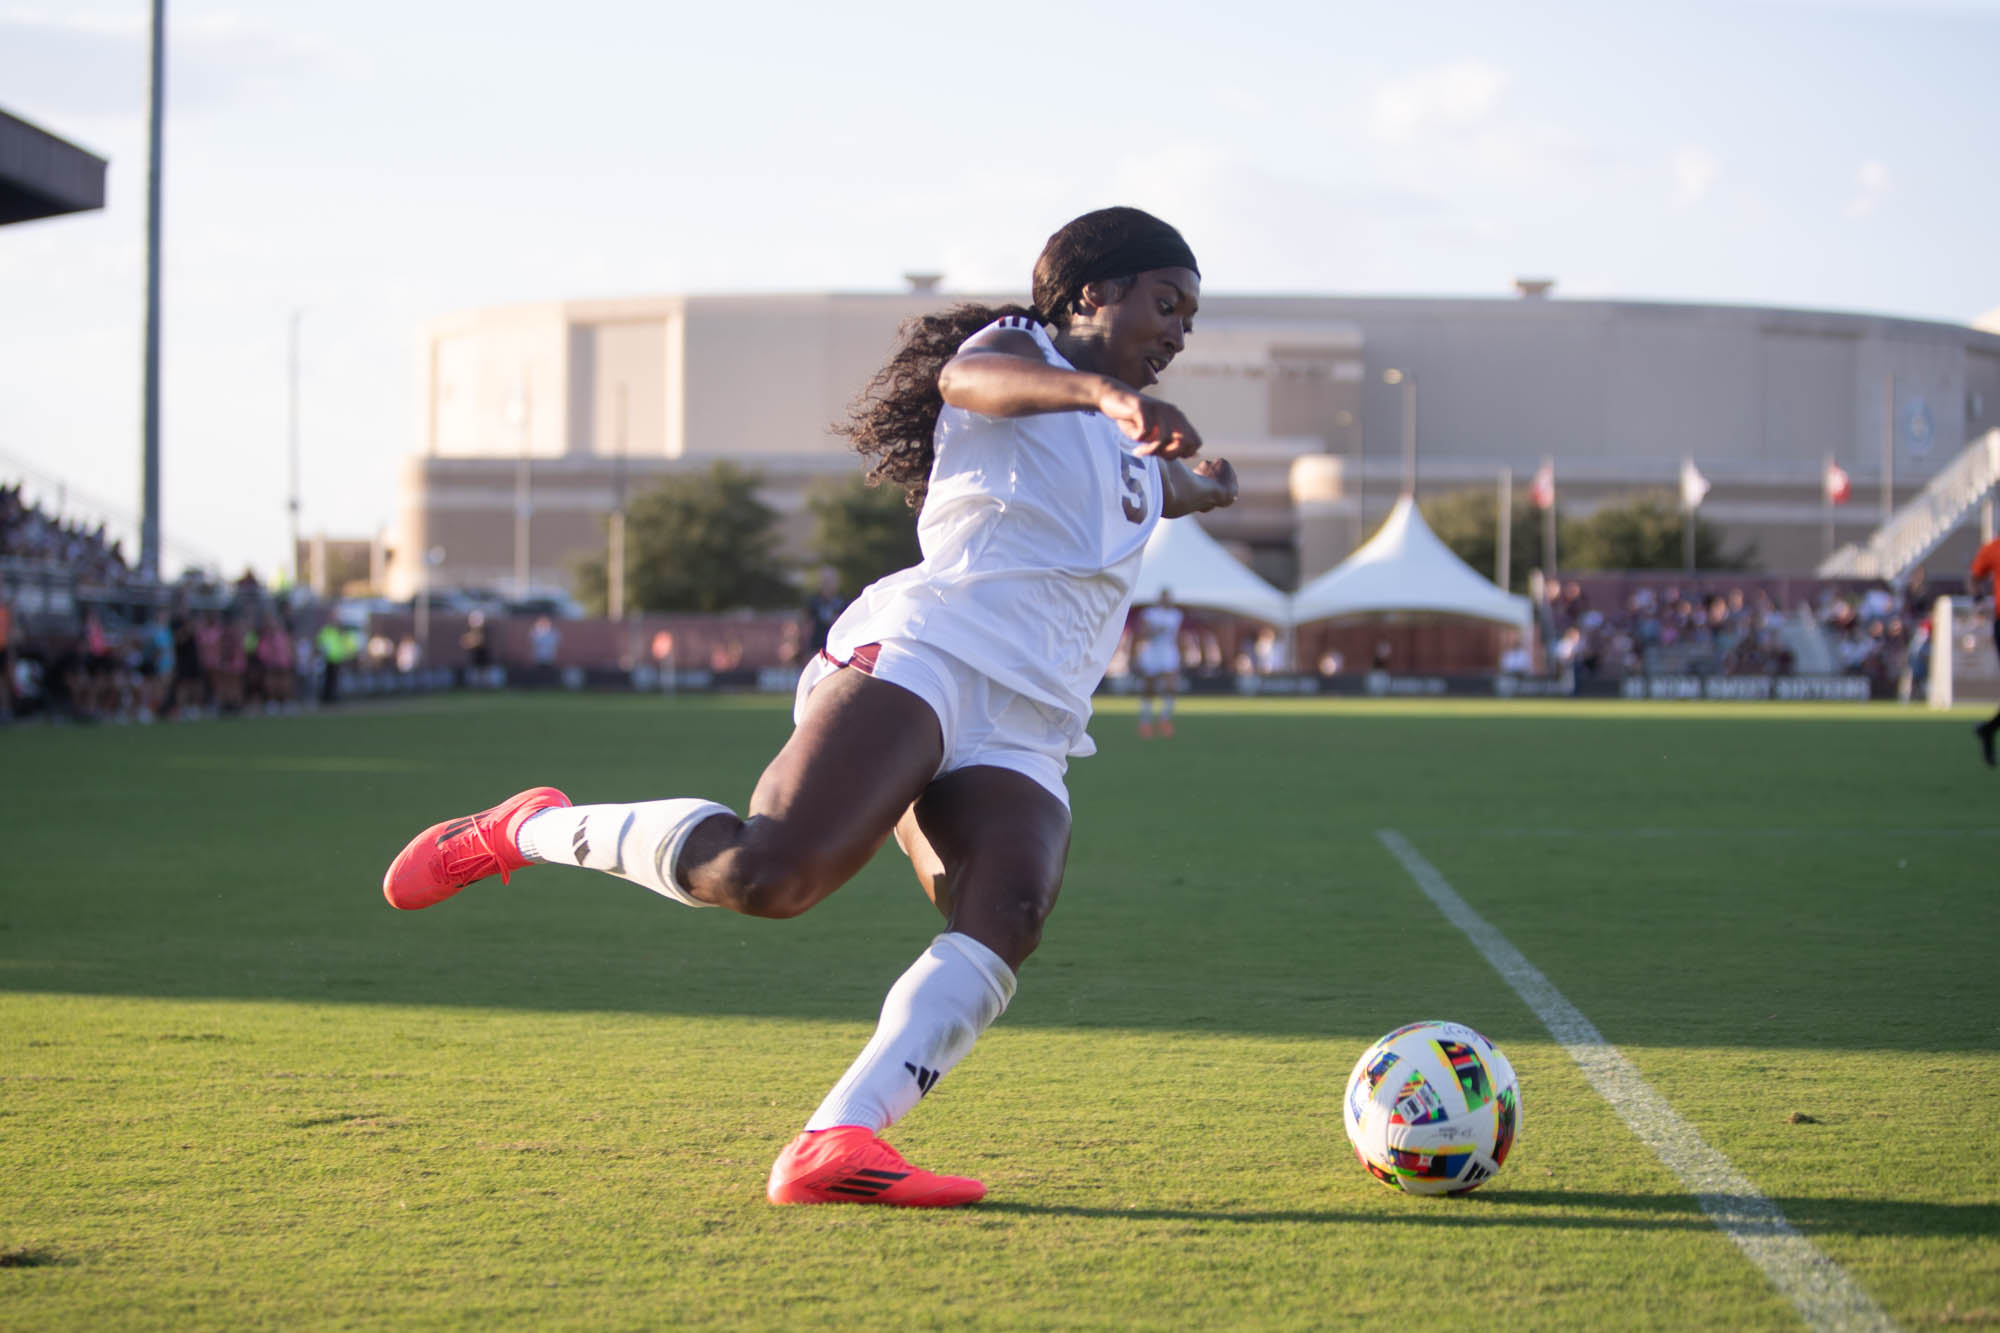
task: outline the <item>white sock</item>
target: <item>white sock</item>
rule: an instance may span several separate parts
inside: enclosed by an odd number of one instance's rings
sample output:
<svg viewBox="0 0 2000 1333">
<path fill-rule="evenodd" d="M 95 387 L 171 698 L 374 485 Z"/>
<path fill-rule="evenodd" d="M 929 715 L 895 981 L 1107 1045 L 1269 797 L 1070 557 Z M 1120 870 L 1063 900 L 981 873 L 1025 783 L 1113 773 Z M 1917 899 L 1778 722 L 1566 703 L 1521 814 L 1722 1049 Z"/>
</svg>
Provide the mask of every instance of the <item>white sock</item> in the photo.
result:
<svg viewBox="0 0 2000 1333">
<path fill-rule="evenodd" d="M 1174 709 L 1175 700 L 1173 696 L 1164 696 L 1159 704 L 1160 716 L 1164 719 L 1171 719 Z"/>
<path fill-rule="evenodd" d="M 807 1122 L 807 1131 L 857 1124 L 879 1133 L 905 1114 L 968 1053 L 978 1036 L 1003 1012 L 1016 990 L 1016 976 L 998 955 L 966 934 L 942 933 L 888 991 L 873 1038 Z"/>
<path fill-rule="evenodd" d="M 733 813 L 718 803 L 692 797 L 635 804 L 556 807 L 531 815 L 516 832 L 518 851 L 530 861 L 571 865 L 611 873 L 690 907 L 710 906 L 692 897 L 673 876 L 674 861 L 690 831 L 715 813 Z"/>
<path fill-rule="evenodd" d="M 1149 697 L 1142 696 L 1139 706 L 1139 720 L 1142 725 L 1151 720 L 1154 705 L 1153 700 Z"/>
</svg>

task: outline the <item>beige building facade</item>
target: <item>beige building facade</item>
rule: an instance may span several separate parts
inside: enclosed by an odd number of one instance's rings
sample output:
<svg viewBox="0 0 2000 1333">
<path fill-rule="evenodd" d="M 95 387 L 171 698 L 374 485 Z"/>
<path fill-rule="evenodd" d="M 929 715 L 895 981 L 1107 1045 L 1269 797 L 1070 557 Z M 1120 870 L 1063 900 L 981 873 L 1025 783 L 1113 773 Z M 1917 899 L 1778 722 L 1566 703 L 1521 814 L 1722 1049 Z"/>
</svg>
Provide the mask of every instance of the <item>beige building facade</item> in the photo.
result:
<svg viewBox="0 0 2000 1333">
<path fill-rule="evenodd" d="M 1755 540 L 1766 570 L 1809 571 L 1825 553 L 1824 462 L 1834 459 L 1852 478 L 1854 500 L 1831 514 L 1836 541 L 1858 540 L 1879 521 L 1883 484 L 1906 500 L 1974 437 L 2000 424 L 2000 335 L 1958 325 L 1831 312 L 1550 298 L 1528 284 L 1529 296 L 1486 299 L 1207 296 L 1188 345 L 1155 392 L 1179 404 L 1243 476 L 1242 502 L 1203 523 L 1282 588 L 1322 572 L 1363 540 L 1401 491 L 1412 444 L 1420 496 L 1473 487 L 1492 493 L 1508 471 L 1519 494 L 1542 459 L 1553 459 L 1560 509 L 1574 515 L 1646 487 L 1673 487 L 1686 457 L 1714 484 L 1701 512 L 1734 544 Z M 523 305 L 442 318 L 423 332 L 420 447 L 402 472 L 387 580 L 389 596 L 411 597 L 428 572 L 432 587 L 565 590 L 577 559 L 605 549 L 605 520 L 620 501 L 665 476 L 726 460 L 759 472 L 801 567 L 809 560 L 808 495 L 857 474 L 859 462 L 829 429 L 886 358 L 903 320 L 957 301 L 1019 298 L 912 293 L 700 295 Z M 1937 558 L 1948 565 L 1977 534 L 1961 534 Z"/>
</svg>

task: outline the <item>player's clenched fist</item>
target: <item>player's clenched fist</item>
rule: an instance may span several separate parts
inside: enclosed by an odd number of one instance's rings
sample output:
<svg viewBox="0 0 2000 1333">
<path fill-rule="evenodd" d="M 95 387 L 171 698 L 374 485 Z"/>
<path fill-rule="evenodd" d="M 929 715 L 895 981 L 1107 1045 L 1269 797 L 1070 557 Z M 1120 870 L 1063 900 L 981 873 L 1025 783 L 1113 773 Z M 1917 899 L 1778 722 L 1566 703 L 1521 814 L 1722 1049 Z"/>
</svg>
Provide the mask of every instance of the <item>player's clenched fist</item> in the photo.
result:
<svg viewBox="0 0 2000 1333">
<path fill-rule="evenodd" d="M 1142 455 L 1156 455 L 1166 458 L 1185 458 L 1198 453 L 1201 447 L 1200 436 L 1186 416 L 1174 405 L 1113 384 L 1107 387 L 1099 401 L 1099 411 L 1114 422 L 1126 436 L 1142 445 L 1136 452 Z"/>
<path fill-rule="evenodd" d="M 1218 496 L 1216 507 L 1228 506 L 1238 497 L 1238 480 L 1232 464 L 1227 459 L 1213 458 L 1200 458 L 1189 465 L 1193 472 L 1213 484 Z"/>
</svg>

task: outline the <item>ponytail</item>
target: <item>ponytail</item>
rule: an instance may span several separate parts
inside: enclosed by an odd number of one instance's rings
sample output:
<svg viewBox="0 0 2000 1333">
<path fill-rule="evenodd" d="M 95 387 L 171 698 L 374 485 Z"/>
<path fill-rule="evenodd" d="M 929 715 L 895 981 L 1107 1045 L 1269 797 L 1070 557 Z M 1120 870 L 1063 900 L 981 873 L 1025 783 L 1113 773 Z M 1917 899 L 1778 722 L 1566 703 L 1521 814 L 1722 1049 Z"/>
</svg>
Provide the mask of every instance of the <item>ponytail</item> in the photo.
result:
<svg viewBox="0 0 2000 1333">
<path fill-rule="evenodd" d="M 847 419 L 834 427 L 869 463 L 867 478 L 870 485 L 889 483 L 902 486 L 911 509 L 922 509 L 934 454 L 934 430 L 943 402 L 939 388 L 939 374 L 967 338 L 994 321 L 1007 315 L 1043 319 L 1023 305 L 988 306 L 970 303 L 907 320 L 899 331 L 900 343 L 890 359 L 851 406 Z"/>
</svg>

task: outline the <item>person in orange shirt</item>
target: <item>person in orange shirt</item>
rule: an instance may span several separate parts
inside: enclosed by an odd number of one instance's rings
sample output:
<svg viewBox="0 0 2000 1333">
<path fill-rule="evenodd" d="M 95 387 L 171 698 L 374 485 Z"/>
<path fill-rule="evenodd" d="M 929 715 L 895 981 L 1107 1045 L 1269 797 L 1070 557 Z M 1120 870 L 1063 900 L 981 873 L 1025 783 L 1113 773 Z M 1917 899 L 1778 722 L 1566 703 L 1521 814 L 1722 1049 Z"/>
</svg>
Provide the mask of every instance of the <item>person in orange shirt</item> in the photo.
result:
<svg viewBox="0 0 2000 1333">
<path fill-rule="evenodd" d="M 1983 582 L 1995 585 L 1986 589 L 1986 595 L 1993 599 L 1994 627 L 1996 649 L 2000 651 L 2000 537 L 1984 543 L 1976 553 L 1969 570 L 1970 591 L 1976 597 L 1981 596 Z M 1987 767 L 1996 766 L 1995 741 L 2000 732 L 2000 710 L 1995 715 L 1975 728 Z"/>
</svg>

